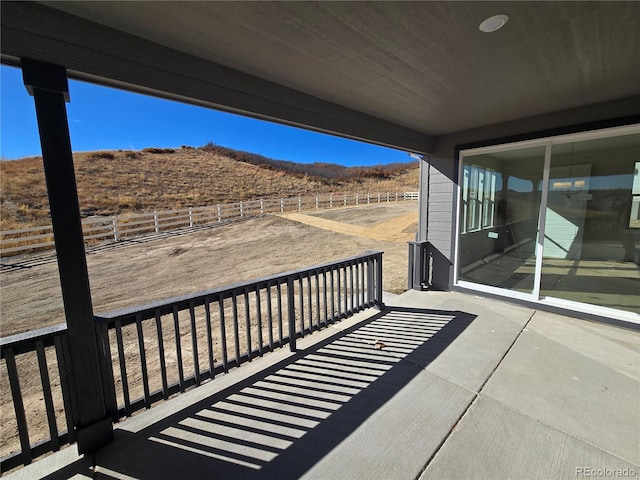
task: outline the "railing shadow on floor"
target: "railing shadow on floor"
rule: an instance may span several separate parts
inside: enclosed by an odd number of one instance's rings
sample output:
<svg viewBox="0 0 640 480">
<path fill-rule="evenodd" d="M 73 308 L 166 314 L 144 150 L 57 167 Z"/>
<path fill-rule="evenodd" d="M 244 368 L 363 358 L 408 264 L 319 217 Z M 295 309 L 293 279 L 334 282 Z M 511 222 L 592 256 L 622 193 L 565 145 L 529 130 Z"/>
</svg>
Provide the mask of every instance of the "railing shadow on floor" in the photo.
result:
<svg viewBox="0 0 640 480">
<path fill-rule="evenodd" d="M 165 478 L 298 479 L 336 447 L 438 357 L 474 320 L 475 316 L 465 312 L 393 307 L 336 334 L 207 398 L 172 414 L 136 432 L 116 429 L 116 441 L 93 454 L 94 468 L 89 457 L 45 477 L 49 480 L 69 478 L 76 472 L 94 478 L 119 478 L 123 475 L 140 479 Z"/>
</svg>

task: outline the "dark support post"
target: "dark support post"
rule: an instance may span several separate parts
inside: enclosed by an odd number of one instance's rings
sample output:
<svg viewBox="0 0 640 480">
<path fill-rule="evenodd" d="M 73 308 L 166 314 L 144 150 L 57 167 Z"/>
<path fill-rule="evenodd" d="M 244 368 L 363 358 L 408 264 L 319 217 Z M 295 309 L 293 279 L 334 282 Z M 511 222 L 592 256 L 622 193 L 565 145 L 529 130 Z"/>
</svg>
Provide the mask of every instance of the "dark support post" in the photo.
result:
<svg viewBox="0 0 640 480">
<path fill-rule="evenodd" d="M 111 416 L 106 413 L 99 350 L 94 326 L 92 305 L 72 155 L 65 104 L 69 99 L 66 71 L 64 67 L 22 58 L 21 62 L 24 83 L 30 95 L 34 97 L 56 249 L 58 266 L 69 339 L 71 366 L 69 374 L 73 376 L 75 391 L 69 392 L 75 397 L 77 409 L 74 416 L 78 420 L 75 426 L 79 454 L 90 452 L 112 440 L 113 436 Z"/>
</svg>

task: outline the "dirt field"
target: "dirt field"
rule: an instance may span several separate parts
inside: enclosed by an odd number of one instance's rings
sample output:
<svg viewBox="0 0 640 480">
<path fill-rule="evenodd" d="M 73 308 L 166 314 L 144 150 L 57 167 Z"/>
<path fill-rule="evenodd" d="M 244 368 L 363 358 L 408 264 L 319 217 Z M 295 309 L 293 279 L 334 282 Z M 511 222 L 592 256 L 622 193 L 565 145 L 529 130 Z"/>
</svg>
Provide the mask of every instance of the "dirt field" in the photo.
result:
<svg viewBox="0 0 640 480">
<path fill-rule="evenodd" d="M 407 241 L 414 240 L 417 223 L 417 202 L 401 202 L 269 216 L 183 234 L 167 234 L 161 238 L 136 240 L 91 249 L 87 256 L 95 313 L 102 313 L 115 309 L 189 293 L 338 259 L 371 250 L 383 250 L 383 283 L 385 291 L 397 293 L 406 290 L 407 262 Z M 56 263 L 52 257 L 30 257 L 3 263 L 0 304 L 1 308 L 1 336 L 5 336 L 62 322 L 64 318 Z M 29 431 L 32 439 L 47 438 L 46 416 L 42 407 L 42 393 L 37 375 L 21 378 L 25 407 L 29 415 Z M 18 446 L 17 434 L 4 367 L 0 380 L 0 456 L 6 455 Z M 58 382 L 52 385 L 56 411 L 62 412 Z M 32 365 L 21 364 L 19 358 L 18 371 L 32 371 Z M 135 343 L 134 338 L 125 333 L 125 342 Z M 157 370 L 159 365 L 149 362 L 149 371 Z M 62 414 L 57 427 L 64 428 Z"/>
<path fill-rule="evenodd" d="M 158 239 L 132 241 L 90 250 L 87 256 L 94 311 L 98 313 L 202 290 L 325 262 L 376 249 L 383 251 L 383 275 L 385 291 L 397 293 L 406 290 L 407 260 L 407 241 L 413 240 L 417 226 L 417 201 L 332 209 L 258 218 L 181 235 L 168 236 Z M 5 268 L 16 260 L 6 261 L 1 275 L 0 332 L 2 337 L 63 322 L 64 317 L 56 262 L 51 261 L 30 263 L 23 260 L 19 267 Z"/>
</svg>

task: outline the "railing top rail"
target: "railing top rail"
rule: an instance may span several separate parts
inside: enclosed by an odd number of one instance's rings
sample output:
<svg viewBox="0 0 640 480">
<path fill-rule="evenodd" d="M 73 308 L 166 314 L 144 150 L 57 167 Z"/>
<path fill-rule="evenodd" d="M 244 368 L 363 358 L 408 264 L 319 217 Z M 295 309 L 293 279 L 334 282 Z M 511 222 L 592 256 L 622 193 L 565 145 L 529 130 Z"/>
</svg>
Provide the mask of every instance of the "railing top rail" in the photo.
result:
<svg viewBox="0 0 640 480">
<path fill-rule="evenodd" d="M 40 340 L 46 343 L 67 330 L 66 322 L 58 324 L 5 337 L 0 337 L 0 358 L 4 358 L 4 352 L 5 348 L 13 348 L 15 353 L 19 353 L 22 351 L 22 347 L 26 347 L 25 351 L 32 350 L 29 346 Z"/>
<path fill-rule="evenodd" d="M 95 320 L 101 322 L 106 322 L 134 315 L 140 315 L 144 317 L 155 315 L 155 310 L 170 308 L 178 304 L 189 304 L 189 302 L 221 295 L 253 286 L 260 285 L 283 283 L 289 278 L 312 273 L 319 270 L 327 269 L 357 261 L 362 261 L 383 253 L 382 251 L 372 250 L 358 255 L 295 270 L 215 288 L 208 290 L 157 301 L 116 310 L 96 315 Z M 40 339 L 46 343 L 67 330 L 66 322 L 5 337 L 0 337 L 0 358 L 4 358 L 4 348 L 14 348 L 18 354 L 24 346 L 29 351 L 29 346 Z"/>
<path fill-rule="evenodd" d="M 168 311 L 175 306 L 187 306 L 192 302 L 197 303 L 203 301 L 208 297 L 230 296 L 233 292 L 247 288 L 269 284 L 285 283 L 289 278 L 312 273 L 321 270 L 328 269 L 352 262 L 363 261 L 382 254 L 382 251 L 372 250 L 358 255 L 299 269 L 251 280 L 175 297 L 133 306 L 95 315 L 96 322 L 108 322 L 126 319 L 139 315 L 143 319 L 152 318 L 157 310 Z"/>
</svg>

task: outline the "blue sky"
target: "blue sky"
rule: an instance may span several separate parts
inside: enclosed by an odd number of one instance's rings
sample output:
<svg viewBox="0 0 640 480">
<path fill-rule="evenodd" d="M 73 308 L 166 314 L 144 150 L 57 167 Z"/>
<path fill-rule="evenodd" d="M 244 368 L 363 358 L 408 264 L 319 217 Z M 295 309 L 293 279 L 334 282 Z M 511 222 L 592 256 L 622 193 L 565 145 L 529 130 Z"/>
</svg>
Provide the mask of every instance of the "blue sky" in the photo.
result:
<svg viewBox="0 0 640 480">
<path fill-rule="evenodd" d="M 210 141 L 223 146 L 258 153 L 271 158 L 306 163 L 319 162 L 336 163 L 349 166 L 405 162 L 413 160 L 404 152 L 400 151 L 217 111 L 70 80 L 69 85 L 71 102 L 66 104 L 73 151 L 86 151 L 120 149 L 139 150 L 146 147 L 202 146 Z M 21 71 L 17 68 L 0 66 L 0 156 L 4 159 L 14 159 L 41 154 L 33 103 L 22 83 Z"/>
</svg>

